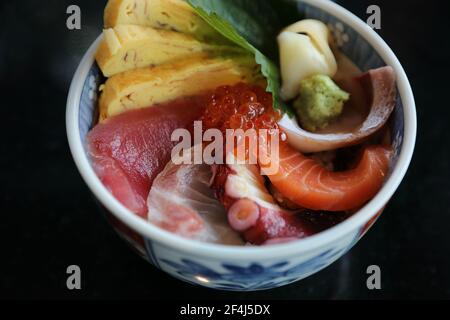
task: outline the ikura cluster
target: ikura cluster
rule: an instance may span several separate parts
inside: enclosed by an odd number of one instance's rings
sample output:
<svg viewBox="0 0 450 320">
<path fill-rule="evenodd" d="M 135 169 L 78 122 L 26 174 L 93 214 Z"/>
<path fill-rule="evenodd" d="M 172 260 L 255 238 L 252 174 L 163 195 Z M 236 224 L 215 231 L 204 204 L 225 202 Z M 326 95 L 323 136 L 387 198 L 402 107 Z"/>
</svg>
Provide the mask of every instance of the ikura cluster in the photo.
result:
<svg viewBox="0 0 450 320">
<path fill-rule="evenodd" d="M 225 132 L 226 129 L 241 129 L 245 130 L 252 129 L 278 129 L 277 123 L 281 116 L 279 112 L 274 109 L 272 95 L 259 86 L 252 86 L 242 83 L 232 86 L 224 86 L 217 88 L 215 92 L 207 99 L 207 107 L 201 119 L 204 129 L 216 128 Z"/>
</svg>

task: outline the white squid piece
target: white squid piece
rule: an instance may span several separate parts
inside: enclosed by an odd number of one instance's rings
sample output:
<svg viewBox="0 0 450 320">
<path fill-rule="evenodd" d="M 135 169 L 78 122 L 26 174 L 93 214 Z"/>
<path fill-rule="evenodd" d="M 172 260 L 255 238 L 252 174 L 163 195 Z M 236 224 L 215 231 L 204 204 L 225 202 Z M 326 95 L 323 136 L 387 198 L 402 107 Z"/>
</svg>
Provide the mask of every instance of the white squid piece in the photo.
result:
<svg viewBox="0 0 450 320">
<path fill-rule="evenodd" d="M 311 76 L 318 74 L 326 75 L 333 77 L 337 71 L 337 64 L 336 59 L 329 45 L 330 37 L 330 32 L 325 24 L 317 20 L 307 19 L 298 22 L 288 27 L 281 32 L 278 38 L 280 57 L 281 72 L 283 84 L 281 90 L 281 95 L 283 99 L 287 101 L 295 98 L 299 93 L 301 81 Z"/>
</svg>

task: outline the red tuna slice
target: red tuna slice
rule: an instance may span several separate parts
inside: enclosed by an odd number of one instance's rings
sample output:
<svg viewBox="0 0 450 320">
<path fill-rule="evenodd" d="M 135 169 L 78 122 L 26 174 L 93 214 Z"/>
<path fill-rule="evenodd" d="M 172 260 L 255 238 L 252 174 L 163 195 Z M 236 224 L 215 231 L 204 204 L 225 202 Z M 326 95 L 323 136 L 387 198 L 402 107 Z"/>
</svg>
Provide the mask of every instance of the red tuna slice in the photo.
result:
<svg viewBox="0 0 450 320">
<path fill-rule="evenodd" d="M 91 158 L 93 167 L 97 175 L 110 192 L 126 207 L 140 216 L 146 219 L 147 211 L 146 200 L 154 179 L 164 168 L 170 158 L 172 149 L 176 143 L 171 142 L 171 135 L 175 129 L 190 127 L 195 120 L 199 118 L 203 110 L 203 103 L 201 98 L 188 98 L 162 105 L 127 112 L 109 119 L 95 127 L 87 136 L 87 142 L 88 152 Z"/>
</svg>

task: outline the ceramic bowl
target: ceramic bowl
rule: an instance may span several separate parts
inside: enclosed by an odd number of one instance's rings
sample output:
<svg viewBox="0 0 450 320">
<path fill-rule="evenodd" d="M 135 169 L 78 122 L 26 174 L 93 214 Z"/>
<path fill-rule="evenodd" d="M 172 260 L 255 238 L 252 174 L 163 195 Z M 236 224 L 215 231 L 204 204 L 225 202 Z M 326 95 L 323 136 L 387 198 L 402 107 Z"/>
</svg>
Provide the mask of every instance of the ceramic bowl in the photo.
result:
<svg viewBox="0 0 450 320">
<path fill-rule="evenodd" d="M 105 209 L 106 215 L 114 228 L 143 257 L 156 267 L 184 281 L 211 288 L 243 291 L 267 289 L 289 284 L 314 274 L 337 260 L 355 245 L 376 220 L 400 184 L 408 168 L 414 149 L 416 133 L 416 114 L 413 94 L 405 72 L 394 54 L 386 43 L 366 24 L 350 12 L 335 3 L 325 0 L 306 0 L 297 2 L 299 17 L 314 18 L 327 23 L 333 31 L 341 49 L 362 71 L 386 65 L 392 66 L 397 74 L 398 102 L 392 123 L 392 143 L 395 154 L 389 176 L 380 192 L 358 212 L 345 221 L 334 227 L 311 237 L 290 243 L 260 247 L 237 247 L 203 243 L 185 239 L 154 226 L 132 213 L 118 202 L 103 185 L 92 169 L 84 147 L 86 134 L 93 126 L 101 74 L 94 60 L 94 55 L 101 36 L 93 43 L 81 62 L 73 79 L 68 98 L 67 109 L 67 134 L 74 160 L 82 176 L 89 188 Z"/>
</svg>

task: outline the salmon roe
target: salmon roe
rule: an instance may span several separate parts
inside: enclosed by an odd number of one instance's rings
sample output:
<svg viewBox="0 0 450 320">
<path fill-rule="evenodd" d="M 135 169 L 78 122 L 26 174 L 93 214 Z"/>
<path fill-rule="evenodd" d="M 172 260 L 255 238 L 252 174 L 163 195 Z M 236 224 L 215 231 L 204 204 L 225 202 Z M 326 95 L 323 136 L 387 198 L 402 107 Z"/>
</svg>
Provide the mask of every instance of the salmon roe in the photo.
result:
<svg viewBox="0 0 450 320">
<path fill-rule="evenodd" d="M 252 129 L 278 129 L 277 121 L 281 118 L 281 114 L 273 108 L 273 102 L 272 95 L 259 86 L 253 86 L 242 83 L 232 86 L 222 86 L 216 89 L 216 91 L 207 98 L 207 106 L 201 119 L 205 129 L 216 128 L 225 132 L 226 129 L 241 129 L 245 130 Z"/>
</svg>

